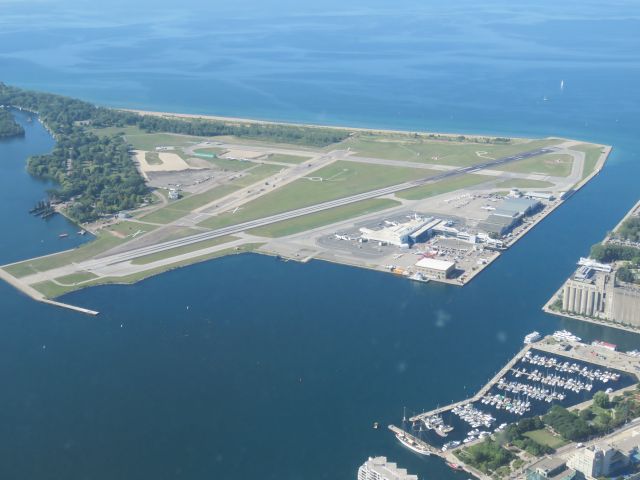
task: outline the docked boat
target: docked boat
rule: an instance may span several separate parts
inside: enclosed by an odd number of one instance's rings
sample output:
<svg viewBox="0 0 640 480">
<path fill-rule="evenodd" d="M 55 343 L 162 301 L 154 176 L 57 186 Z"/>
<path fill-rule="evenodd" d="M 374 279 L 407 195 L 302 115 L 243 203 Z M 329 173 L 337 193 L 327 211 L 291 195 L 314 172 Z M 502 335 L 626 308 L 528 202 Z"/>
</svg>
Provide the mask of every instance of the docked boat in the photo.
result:
<svg viewBox="0 0 640 480">
<path fill-rule="evenodd" d="M 409 449 L 418 454 L 427 456 L 431 454 L 428 448 L 420 443 L 412 436 L 406 433 L 401 432 L 397 432 L 395 435 L 399 442 Z"/>
<path fill-rule="evenodd" d="M 580 342 L 581 338 L 577 336 L 566 330 L 562 330 L 554 332 L 553 337 L 555 339 L 558 341 L 563 341 Z"/>
<path fill-rule="evenodd" d="M 604 348 L 612 351 L 616 351 L 617 347 L 617 345 L 608 342 L 597 340 L 593 341 L 592 341 L 591 345 L 594 346 Z"/>
<path fill-rule="evenodd" d="M 442 437 L 446 437 L 454 428 L 452 426 L 445 424 L 441 416 L 437 415 L 433 415 L 422 419 L 424 425 L 427 429 L 431 429 L 435 431 L 435 433 Z"/>
<path fill-rule="evenodd" d="M 535 331 L 530 333 L 524 337 L 524 344 L 531 344 L 538 341 L 542 338 L 539 332 Z"/>
<path fill-rule="evenodd" d="M 419 272 L 417 272 L 407 277 L 411 280 L 420 282 L 425 283 L 429 282 L 429 278 Z"/>
<path fill-rule="evenodd" d="M 451 441 L 444 444 L 441 449 L 444 452 L 450 449 L 456 448 L 456 447 L 460 446 L 462 442 L 460 441 Z"/>
<path fill-rule="evenodd" d="M 463 470 L 463 467 L 455 463 L 451 462 L 446 462 L 447 466 L 455 470 Z"/>
</svg>

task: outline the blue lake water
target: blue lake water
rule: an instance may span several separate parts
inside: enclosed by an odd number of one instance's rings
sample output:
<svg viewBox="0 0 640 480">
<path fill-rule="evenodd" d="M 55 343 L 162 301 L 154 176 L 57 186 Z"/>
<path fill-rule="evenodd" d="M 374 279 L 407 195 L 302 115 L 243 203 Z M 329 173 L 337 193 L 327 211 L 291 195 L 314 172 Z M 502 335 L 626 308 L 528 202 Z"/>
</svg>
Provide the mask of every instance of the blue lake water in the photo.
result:
<svg viewBox="0 0 640 480">
<path fill-rule="evenodd" d="M 638 109 L 640 98 L 640 9 L 636 2 L 588 3 L 461 2 L 446 7 L 432 2 L 325 2 L 311 6 L 290 2 L 181 2 L 110 2 L 108 8 L 79 0 L 61 2 L 3 3 L 0 33 L 0 81 L 70 95 L 106 105 L 360 126 L 532 136 L 558 135 L 611 144 L 615 149 L 603 172 L 465 288 L 408 282 L 391 276 L 316 261 L 303 265 L 255 255 L 234 256 L 173 271 L 132 286 L 105 286 L 67 295 L 64 300 L 101 311 L 99 318 L 88 317 L 34 303 L 4 284 L 0 284 L 0 376 L 4 386 L 0 401 L 1 478 L 67 479 L 350 479 L 368 455 L 385 455 L 423 478 L 464 478 L 435 458 L 419 458 L 404 450 L 385 429 L 373 431 L 371 422 L 398 423 L 403 410 L 420 411 L 471 395 L 519 349 L 525 333 L 566 328 L 587 340 L 599 338 L 627 349 L 640 347 L 639 336 L 545 315 L 539 309 L 572 270 L 576 262 L 640 196 Z M 26 157 L 49 150 L 54 143 L 39 124 L 18 116 L 27 129 L 26 138 L 0 141 L 0 263 L 68 248 L 86 239 L 73 235 L 62 241 L 57 235 L 78 229 L 59 216 L 45 222 L 26 213 L 48 188 L 25 173 Z"/>
</svg>

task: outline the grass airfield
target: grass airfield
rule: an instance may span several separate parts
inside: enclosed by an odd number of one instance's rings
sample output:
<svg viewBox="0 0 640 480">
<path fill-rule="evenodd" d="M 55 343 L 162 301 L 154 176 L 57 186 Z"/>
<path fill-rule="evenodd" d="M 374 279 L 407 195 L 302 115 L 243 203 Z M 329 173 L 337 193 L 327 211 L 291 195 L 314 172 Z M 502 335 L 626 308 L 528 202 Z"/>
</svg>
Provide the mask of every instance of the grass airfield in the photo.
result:
<svg viewBox="0 0 640 480">
<path fill-rule="evenodd" d="M 513 187 L 557 194 L 579 187 L 601 168 L 608 152 L 603 146 L 555 138 L 533 140 L 356 130 L 345 141 L 320 148 L 226 137 L 209 138 L 159 133 L 150 134 L 131 127 L 93 130 L 98 135 L 121 134 L 146 161 L 136 163 L 154 191 L 154 202 L 119 218 L 109 218 L 84 227 L 96 236 L 95 240 L 76 249 L 1 267 L 19 284 L 23 284 L 50 298 L 78 289 L 106 283 L 132 283 L 167 270 L 230 254 L 254 251 L 305 261 L 315 258 L 380 270 L 401 253 L 392 249 L 372 255 L 326 241 L 338 231 L 352 230 L 360 224 L 412 213 L 440 216 L 474 224 L 482 214 L 476 200 L 492 195 L 503 195 Z M 335 201 L 413 181 L 436 178 L 449 171 L 456 175 L 390 193 L 351 202 L 230 233 L 221 232 L 237 225 Z M 544 147 L 555 147 L 555 152 L 458 174 L 457 170 Z M 179 158 L 182 166 L 181 172 L 162 167 L 163 158 Z M 199 240 L 192 236 L 220 232 L 218 237 Z M 169 190 L 179 190 L 181 199 L 169 200 Z M 474 203 L 455 199 L 474 198 Z"/>
</svg>

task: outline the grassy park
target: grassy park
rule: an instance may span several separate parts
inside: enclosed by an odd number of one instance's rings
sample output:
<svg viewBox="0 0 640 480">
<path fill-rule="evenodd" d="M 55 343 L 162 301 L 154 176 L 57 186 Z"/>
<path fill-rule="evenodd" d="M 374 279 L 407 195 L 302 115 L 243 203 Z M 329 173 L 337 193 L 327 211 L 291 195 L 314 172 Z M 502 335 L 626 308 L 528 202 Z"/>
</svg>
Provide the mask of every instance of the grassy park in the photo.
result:
<svg viewBox="0 0 640 480">
<path fill-rule="evenodd" d="M 510 172 L 530 174 L 528 173 L 535 173 L 560 177 L 565 177 L 570 174 L 573 163 L 573 159 L 570 155 L 564 154 L 546 154 L 513 162 L 499 167 L 499 170 Z"/>
<path fill-rule="evenodd" d="M 266 159 L 269 161 L 282 163 L 299 164 L 305 161 L 309 160 L 310 157 L 297 156 L 284 154 L 272 154 Z"/>
<path fill-rule="evenodd" d="M 341 145 L 345 148 L 349 148 L 359 156 L 396 160 L 455 166 L 467 166 L 489 160 L 496 159 L 560 143 L 558 139 L 525 140 L 521 139 L 512 139 L 505 143 L 490 143 L 474 141 L 470 137 L 463 141 L 455 140 L 459 137 L 442 137 L 448 140 L 436 140 L 423 135 L 415 136 L 405 134 L 387 135 L 369 135 L 361 134 L 344 141 Z"/>
<path fill-rule="evenodd" d="M 409 180 L 426 177 L 435 174 L 429 170 L 354 163 L 343 161 L 338 161 L 315 172 L 312 177 L 297 180 L 257 199 L 249 202 L 241 209 L 234 213 L 228 212 L 201 222 L 201 226 L 215 229 L 263 217 L 336 199 L 404 182 Z"/>
<path fill-rule="evenodd" d="M 219 250 L 218 251 L 171 263 L 158 267 L 152 269 L 141 271 L 121 277 L 102 277 L 79 284 L 73 285 L 61 285 L 53 281 L 49 280 L 34 284 L 33 287 L 48 298 L 55 298 L 73 291 L 92 286 L 112 284 L 133 284 L 155 275 L 174 269 L 225 256 L 251 252 L 261 247 L 264 243 L 248 243 L 240 246 Z"/>
<path fill-rule="evenodd" d="M 401 205 L 400 202 L 387 199 L 371 199 L 299 217 L 250 230 L 249 229 L 248 233 L 261 236 L 276 238 L 294 234 L 368 214 L 384 210 Z"/>
<path fill-rule="evenodd" d="M 396 197 L 408 200 L 419 200 L 428 198 L 433 196 L 451 192 L 459 189 L 472 187 L 496 179 L 493 177 L 484 175 L 466 174 L 446 179 L 434 183 L 412 188 L 396 193 Z"/>
</svg>

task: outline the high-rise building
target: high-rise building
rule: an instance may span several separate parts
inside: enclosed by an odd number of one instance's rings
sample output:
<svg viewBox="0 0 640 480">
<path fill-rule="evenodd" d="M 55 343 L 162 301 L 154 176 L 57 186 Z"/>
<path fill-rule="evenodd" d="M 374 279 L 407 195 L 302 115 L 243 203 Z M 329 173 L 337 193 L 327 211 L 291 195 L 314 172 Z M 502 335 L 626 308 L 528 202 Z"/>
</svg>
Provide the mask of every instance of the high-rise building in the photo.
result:
<svg viewBox="0 0 640 480">
<path fill-rule="evenodd" d="M 406 470 L 402 468 L 398 468 L 396 464 L 392 462 L 388 462 L 386 457 L 379 456 L 381 457 L 371 457 L 358 469 L 358 480 L 418 480 L 417 475 L 408 474 Z"/>
<path fill-rule="evenodd" d="M 602 448 L 595 446 L 579 449 L 568 462 L 568 466 L 582 473 L 589 479 L 609 475 L 612 470 L 611 466 L 616 455 L 617 451 L 609 446 Z"/>
</svg>

